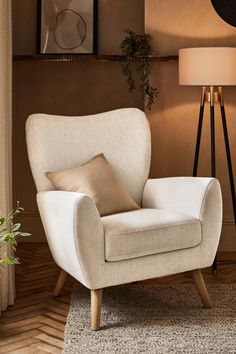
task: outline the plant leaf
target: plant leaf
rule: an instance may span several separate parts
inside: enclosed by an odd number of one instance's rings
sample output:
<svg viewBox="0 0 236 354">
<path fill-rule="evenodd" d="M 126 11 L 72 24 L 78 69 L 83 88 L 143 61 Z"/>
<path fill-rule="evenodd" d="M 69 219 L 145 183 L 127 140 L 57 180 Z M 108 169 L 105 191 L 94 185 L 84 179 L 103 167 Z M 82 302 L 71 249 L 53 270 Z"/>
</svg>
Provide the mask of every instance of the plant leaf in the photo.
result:
<svg viewBox="0 0 236 354">
<path fill-rule="evenodd" d="M 11 229 L 12 232 L 19 230 L 19 229 L 21 226 L 21 224 L 19 223 L 17 223 L 13 225 Z"/>
<path fill-rule="evenodd" d="M 21 235 L 19 236 L 26 237 L 31 236 L 31 234 L 29 233 L 23 232 L 19 234 Z"/>
<path fill-rule="evenodd" d="M 9 234 L 7 234 L 3 236 L 2 237 L 0 240 L 2 242 L 9 242 L 10 241 L 11 243 L 11 235 Z"/>
<path fill-rule="evenodd" d="M 9 233 L 10 232 L 6 229 L 4 229 L 0 231 L 0 236 L 3 236 Z"/>
<path fill-rule="evenodd" d="M 14 238 L 21 235 L 21 232 L 19 231 L 15 231 L 17 232 L 13 232 L 12 235 Z"/>
<path fill-rule="evenodd" d="M 1 259 L 1 264 L 7 265 L 16 264 L 20 264 L 19 259 L 15 257 L 8 257 L 10 258 L 6 258 L 2 260 Z"/>
</svg>

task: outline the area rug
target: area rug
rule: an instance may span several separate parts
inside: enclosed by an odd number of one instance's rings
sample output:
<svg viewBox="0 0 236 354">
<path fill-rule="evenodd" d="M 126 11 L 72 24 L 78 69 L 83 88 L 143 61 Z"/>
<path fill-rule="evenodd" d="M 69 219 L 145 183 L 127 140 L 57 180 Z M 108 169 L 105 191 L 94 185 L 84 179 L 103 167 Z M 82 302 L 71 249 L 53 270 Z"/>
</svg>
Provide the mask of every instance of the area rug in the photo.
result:
<svg viewBox="0 0 236 354">
<path fill-rule="evenodd" d="M 183 353 L 206 354 L 210 353 L 219 354 L 236 354 L 236 284 L 214 285 L 208 286 L 211 298 L 214 304 L 214 308 L 210 310 L 202 308 L 199 297 L 193 285 L 156 285 L 152 283 L 137 283 L 105 289 L 103 297 L 102 322 L 102 330 L 95 332 L 90 331 L 90 292 L 84 288 L 77 290 L 72 296 L 70 309 L 65 330 L 65 341 L 63 353 L 99 353 L 110 354 L 117 353 L 121 354 L 126 353 L 133 354 L 146 353 L 171 354 Z"/>
</svg>

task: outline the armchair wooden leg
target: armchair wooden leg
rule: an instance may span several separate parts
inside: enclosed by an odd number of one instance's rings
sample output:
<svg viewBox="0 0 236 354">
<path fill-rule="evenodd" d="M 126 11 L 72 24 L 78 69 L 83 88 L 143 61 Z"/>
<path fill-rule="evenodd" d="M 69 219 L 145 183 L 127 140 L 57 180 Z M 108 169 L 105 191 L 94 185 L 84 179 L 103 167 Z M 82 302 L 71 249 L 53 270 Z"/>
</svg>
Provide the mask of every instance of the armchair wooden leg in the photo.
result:
<svg viewBox="0 0 236 354">
<path fill-rule="evenodd" d="M 91 290 L 91 330 L 95 331 L 100 329 L 101 308 L 102 300 L 102 289 L 98 289 L 94 290 Z"/>
<path fill-rule="evenodd" d="M 205 283 L 205 282 L 200 269 L 197 269 L 192 271 L 192 277 L 194 281 L 197 288 L 198 292 L 203 304 L 206 308 L 212 308 L 212 306 L 207 289 Z"/>
<path fill-rule="evenodd" d="M 68 273 L 63 270 L 61 270 L 57 280 L 57 282 L 53 292 L 53 296 L 59 296 L 62 289 L 69 275 Z"/>
</svg>

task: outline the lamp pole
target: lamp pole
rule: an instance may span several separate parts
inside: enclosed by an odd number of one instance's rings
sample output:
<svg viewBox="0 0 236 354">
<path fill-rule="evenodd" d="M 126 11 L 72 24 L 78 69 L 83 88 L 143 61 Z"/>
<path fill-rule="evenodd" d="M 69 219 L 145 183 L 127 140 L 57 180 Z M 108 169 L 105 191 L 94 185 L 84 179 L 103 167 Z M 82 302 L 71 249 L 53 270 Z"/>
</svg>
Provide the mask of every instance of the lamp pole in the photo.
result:
<svg viewBox="0 0 236 354">
<path fill-rule="evenodd" d="M 229 177 L 230 182 L 231 194 L 234 216 L 234 222 L 236 227 L 236 199 L 234 179 L 233 172 L 231 154 L 228 133 L 226 115 L 224 105 L 223 90 L 220 85 L 215 92 L 214 86 L 210 86 L 208 91 L 205 86 L 202 89 L 202 93 L 201 97 L 198 127 L 196 144 L 194 161 L 193 176 L 196 177 L 198 168 L 199 155 L 201 140 L 202 125 L 203 121 L 205 101 L 210 103 L 210 126 L 211 134 L 210 132 L 211 140 L 211 176 L 216 178 L 215 145 L 215 103 L 219 103 L 220 105 L 222 122 L 224 137 L 227 160 Z M 216 272 L 217 268 L 217 262 L 216 257 L 213 263 L 213 271 Z"/>
</svg>

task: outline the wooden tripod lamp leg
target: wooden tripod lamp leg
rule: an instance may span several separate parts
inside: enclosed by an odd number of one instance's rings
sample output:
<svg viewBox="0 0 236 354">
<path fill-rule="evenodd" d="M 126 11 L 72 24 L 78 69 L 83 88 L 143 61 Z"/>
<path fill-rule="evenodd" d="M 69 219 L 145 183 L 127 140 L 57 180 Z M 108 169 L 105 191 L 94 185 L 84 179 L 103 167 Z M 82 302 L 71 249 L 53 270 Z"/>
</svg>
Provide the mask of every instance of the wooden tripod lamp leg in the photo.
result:
<svg viewBox="0 0 236 354">
<path fill-rule="evenodd" d="M 69 276 L 69 274 L 63 270 L 61 270 L 58 278 L 57 281 L 56 285 L 53 292 L 53 296 L 59 296 L 62 289 L 65 284 L 66 281 Z"/>
<path fill-rule="evenodd" d="M 200 269 L 197 269 L 192 271 L 192 276 L 198 291 L 200 297 L 204 306 L 207 308 L 212 308 L 212 306 L 207 289 Z"/>
</svg>

